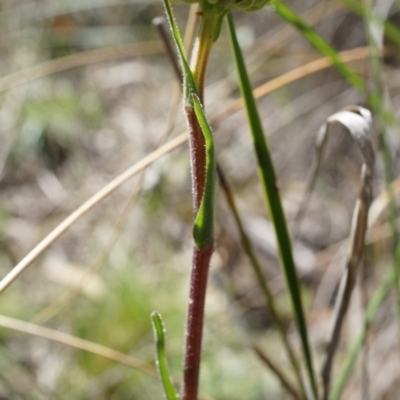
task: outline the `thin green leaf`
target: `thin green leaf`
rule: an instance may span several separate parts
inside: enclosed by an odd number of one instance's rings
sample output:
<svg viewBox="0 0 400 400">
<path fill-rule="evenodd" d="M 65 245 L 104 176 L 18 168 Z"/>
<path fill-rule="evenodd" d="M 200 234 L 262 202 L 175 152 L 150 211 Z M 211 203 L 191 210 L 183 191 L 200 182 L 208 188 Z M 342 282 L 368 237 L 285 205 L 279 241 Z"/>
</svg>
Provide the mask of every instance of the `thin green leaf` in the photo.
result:
<svg viewBox="0 0 400 400">
<path fill-rule="evenodd" d="M 382 284 L 378 287 L 369 303 L 366 311 L 364 328 L 355 341 L 345 361 L 341 371 L 332 389 L 329 400 L 339 400 L 346 383 L 351 374 L 351 371 L 354 365 L 358 355 L 366 338 L 367 330 L 372 323 L 380 307 L 387 296 L 395 280 L 395 273 L 392 269 Z"/>
<path fill-rule="evenodd" d="M 307 40 L 322 54 L 329 58 L 333 64 L 338 70 L 349 82 L 352 85 L 359 90 L 363 91 L 365 88 L 365 83 L 361 76 L 360 76 L 344 63 L 334 48 L 319 35 L 303 20 L 291 9 L 289 7 L 278 0 L 274 0 L 274 4 L 276 13 L 290 24 L 296 27 Z"/>
<path fill-rule="evenodd" d="M 338 71 L 341 73 L 350 84 L 360 91 L 365 92 L 366 88 L 366 85 L 362 77 L 344 63 L 334 48 L 324 39 L 319 35 L 299 16 L 291 9 L 279 0 L 274 0 L 273 4 L 278 15 L 286 21 L 297 28 L 304 37 L 323 55 L 329 58 Z M 378 96 L 374 93 L 367 93 L 367 103 L 376 111 L 380 106 L 380 101 Z M 399 122 L 394 114 L 388 110 L 384 110 L 384 116 L 388 122 L 399 127 Z"/>
<path fill-rule="evenodd" d="M 174 41 L 177 48 L 180 60 L 182 67 L 184 77 L 183 82 L 183 91 L 185 102 L 188 105 L 193 109 L 193 99 L 192 94 L 196 94 L 198 93 L 196 85 L 189 65 L 187 59 L 184 48 L 182 39 L 177 25 L 174 17 L 172 8 L 171 4 L 169 0 L 163 0 L 164 5 Z"/>
<path fill-rule="evenodd" d="M 154 311 L 151 315 L 152 324 L 155 338 L 156 342 L 156 362 L 160 376 L 163 386 L 165 395 L 167 400 L 178 400 L 179 397 L 173 385 L 170 377 L 166 360 L 165 355 L 165 342 L 164 333 L 165 331 L 161 315 Z"/>
<path fill-rule="evenodd" d="M 284 270 L 286 281 L 288 286 L 296 322 L 300 335 L 308 373 L 311 385 L 315 398 L 318 398 L 318 392 L 312 360 L 302 303 L 300 286 L 295 267 L 292 251 L 291 242 L 284 213 L 276 183 L 274 169 L 271 157 L 265 137 L 254 97 L 242 54 L 236 37 L 234 25 L 232 17 L 228 13 L 228 26 L 238 75 L 242 94 L 245 104 L 248 120 L 251 130 L 253 141 L 258 162 L 258 166 L 270 217 L 273 222 L 278 245 L 280 260 Z"/>
<path fill-rule="evenodd" d="M 193 94 L 194 108 L 196 116 L 205 138 L 206 148 L 206 168 L 205 185 L 202 199 L 199 210 L 196 217 L 194 225 L 193 234 L 195 242 L 198 248 L 202 249 L 208 245 L 213 241 L 214 210 L 215 196 L 216 172 L 216 166 L 213 135 L 210 126 L 206 118 L 198 96 Z"/>
</svg>

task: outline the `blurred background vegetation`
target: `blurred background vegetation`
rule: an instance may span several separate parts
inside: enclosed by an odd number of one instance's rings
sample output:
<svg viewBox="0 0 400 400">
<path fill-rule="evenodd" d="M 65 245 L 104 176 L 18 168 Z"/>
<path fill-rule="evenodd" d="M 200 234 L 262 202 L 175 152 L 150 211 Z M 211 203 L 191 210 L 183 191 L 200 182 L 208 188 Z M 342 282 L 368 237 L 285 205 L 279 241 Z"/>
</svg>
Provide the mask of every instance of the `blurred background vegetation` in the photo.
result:
<svg viewBox="0 0 400 400">
<path fill-rule="evenodd" d="M 0 0 L 0 273 L 2 278 L 40 240 L 89 197 L 156 147 L 164 136 L 180 88 L 151 20 L 163 14 L 161 0 L 73 0 L 66 2 L 51 0 Z M 162 312 L 167 330 L 167 353 L 173 377 L 180 380 L 192 241 L 192 215 L 188 151 L 186 144 L 148 167 L 144 175 L 133 178 L 79 221 L 44 253 L 0 298 L 0 314 L 37 323 L 127 353 L 147 363 L 154 363 L 154 343 L 150 320 L 151 310 Z M 240 248 L 237 231 L 220 192 L 217 199 L 217 249 L 213 259 L 207 300 L 201 390 L 214 399 L 286 399 L 278 380 L 256 359 L 248 344 L 255 342 L 284 367 L 287 361 L 253 275 Z M 156 378 L 104 358 L 26 334 L 0 329 L 0 399 L 162 399 L 161 387 Z M 309 210 L 294 245 L 296 261 L 304 288 L 311 342 L 318 355 L 325 342 L 334 297 L 346 254 L 342 244 L 349 234 L 351 216 L 359 186 L 360 159 L 355 144 L 338 129 L 330 146 Z M 313 146 L 319 126 L 334 112 L 351 104 L 363 104 L 363 97 L 331 67 L 283 85 L 258 101 L 277 171 L 279 186 L 289 221 L 298 208 L 312 160 Z M 218 159 L 232 184 L 245 225 L 257 249 L 294 343 L 299 346 L 276 254 L 272 230 L 264 206 L 250 137 L 243 110 L 221 118 L 214 126 Z M 280 20 L 269 7 L 254 14 L 234 14 L 254 88 L 321 57 L 294 29 Z M 399 347 L 394 299 L 388 298 L 369 337 L 372 399 L 396 399 L 400 388 L 400 360 L 393 348 Z M 336 0 L 288 1 L 310 24 L 340 52 L 368 45 L 364 20 Z M 233 62 L 225 29 L 213 52 L 207 74 L 206 107 L 211 119 L 239 97 Z M 378 226 L 368 237 L 366 283 L 368 294 L 378 285 L 391 260 L 391 239 L 384 214 Z M 400 102 L 399 59 L 392 55 L 384 58 L 384 76 L 388 105 L 397 118 Z M 358 291 L 354 298 L 342 342 L 342 354 L 362 327 L 362 297 Z M 395 128 L 387 129 L 396 177 L 400 168 L 398 160 L 399 135 Z M 356 368 L 343 398 L 360 398 L 361 368 Z M 368 80 L 369 66 L 367 54 L 350 65 Z M 387 16 L 399 27 L 400 13 L 396 3 L 386 0 Z M 174 5 L 179 25 L 184 30 L 190 7 L 185 5 Z M 384 190 L 383 166 L 378 159 L 375 183 L 376 196 Z M 171 137 L 186 130 L 179 106 Z M 91 268 L 90 280 L 84 277 Z"/>
</svg>

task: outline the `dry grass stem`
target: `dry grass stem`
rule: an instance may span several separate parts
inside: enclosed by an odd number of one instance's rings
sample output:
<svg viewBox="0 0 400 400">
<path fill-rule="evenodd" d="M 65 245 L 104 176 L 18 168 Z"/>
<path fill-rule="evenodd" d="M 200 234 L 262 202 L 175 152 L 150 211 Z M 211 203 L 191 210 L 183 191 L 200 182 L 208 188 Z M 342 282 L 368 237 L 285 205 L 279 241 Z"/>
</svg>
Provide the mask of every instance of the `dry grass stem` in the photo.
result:
<svg viewBox="0 0 400 400">
<path fill-rule="evenodd" d="M 153 376 L 157 377 L 156 369 L 150 365 L 134 358 L 128 355 L 107 347 L 61 332 L 20 320 L 1 315 L 0 316 L 0 326 L 17 331 L 33 335 L 54 341 L 77 349 L 86 351 L 97 355 L 117 362 L 136 369 L 140 371 Z"/>
<path fill-rule="evenodd" d="M 317 59 L 283 74 L 276 78 L 260 86 L 253 91 L 254 97 L 257 99 L 261 98 L 277 89 L 294 82 L 302 78 L 331 67 L 332 65 L 331 60 L 325 56 L 321 58 Z M 355 61 L 362 60 L 369 56 L 369 46 L 361 47 L 345 51 L 338 53 L 342 61 L 348 63 Z M 212 124 L 218 122 L 226 117 L 242 108 L 243 108 L 243 99 L 238 99 L 211 120 Z"/>
<path fill-rule="evenodd" d="M 301 374 L 300 365 L 293 348 L 289 340 L 283 320 L 276 306 L 274 297 L 269 285 L 268 280 L 264 274 L 263 269 L 256 253 L 253 245 L 245 229 L 235 201 L 233 193 L 222 169 L 221 165 L 217 164 L 217 173 L 219 183 L 226 200 L 229 210 L 233 217 L 240 236 L 242 247 L 250 261 L 252 267 L 261 290 L 265 298 L 266 306 L 276 326 L 285 348 L 288 357 L 294 369 L 299 386 L 305 396 L 306 393 Z"/>
<path fill-rule="evenodd" d="M 86 51 L 77 53 L 36 65 L 0 78 L 0 92 L 4 92 L 19 86 L 47 76 L 71 69 L 85 66 L 96 63 L 138 56 L 160 54 L 163 50 L 162 42 L 154 41 L 156 42 L 133 43 L 117 46 L 112 46 L 100 49 Z"/>
<path fill-rule="evenodd" d="M 68 305 L 81 291 L 89 282 L 92 277 L 98 272 L 107 260 L 114 246 L 118 240 L 129 219 L 129 216 L 141 193 L 142 185 L 144 177 L 144 173 L 142 173 L 120 216 L 115 224 L 113 231 L 110 238 L 107 243 L 102 249 L 91 266 L 85 272 L 79 284 L 65 293 L 59 298 L 51 303 L 36 315 L 31 321 L 38 324 L 43 324 L 52 318 Z"/>
<path fill-rule="evenodd" d="M 175 76 L 179 82 L 182 78 L 182 73 L 178 63 L 176 61 L 176 56 L 173 48 L 169 40 L 169 33 L 165 27 L 166 22 L 164 17 L 155 17 L 152 22 L 156 28 L 158 32 L 160 38 L 164 46 L 166 56 L 171 65 L 172 65 Z"/>
<path fill-rule="evenodd" d="M 362 396 L 363 400 L 370 400 L 371 398 L 370 394 L 371 384 L 369 368 L 370 353 L 369 348 L 369 341 L 367 336 L 364 343 L 362 354 L 361 362 L 362 366 L 361 377 Z M 361 262 L 361 271 L 359 285 L 361 290 L 362 312 L 365 316 L 368 306 L 368 301 L 367 278 L 367 261 L 365 255 Z M 368 331 L 368 321 L 364 317 L 364 327 L 365 331 Z"/>
<path fill-rule="evenodd" d="M 295 400 L 302 400 L 302 399 L 292 385 L 287 379 L 277 365 L 256 345 L 251 345 L 254 352 L 261 361 L 268 366 L 268 368 L 272 370 L 279 379 L 282 384 L 287 391 Z"/>
</svg>

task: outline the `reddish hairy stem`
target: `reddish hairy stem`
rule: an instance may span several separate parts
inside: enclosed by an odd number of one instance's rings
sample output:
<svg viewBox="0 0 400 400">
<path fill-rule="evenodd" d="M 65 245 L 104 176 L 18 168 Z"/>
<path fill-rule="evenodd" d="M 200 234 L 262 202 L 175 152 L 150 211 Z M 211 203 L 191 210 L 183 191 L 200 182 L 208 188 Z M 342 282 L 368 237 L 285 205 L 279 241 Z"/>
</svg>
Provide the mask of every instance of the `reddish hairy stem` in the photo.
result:
<svg viewBox="0 0 400 400">
<path fill-rule="evenodd" d="M 206 153 L 205 140 L 202 132 L 197 120 L 194 110 L 186 106 L 185 109 L 186 118 L 189 129 L 189 140 L 190 152 L 191 170 L 192 184 L 193 206 L 194 214 L 196 215 L 200 206 L 205 184 L 206 160 Z M 200 98 L 201 103 L 203 103 L 203 98 Z"/>
<path fill-rule="evenodd" d="M 189 299 L 186 329 L 186 338 L 184 362 L 184 369 L 182 391 L 182 400 L 197 400 L 201 357 L 202 336 L 204 315 L 204 308 L 208 274 L 210 260 L 213 252 L 213 244 L 201 250 L 194 245 L 193 252 Z M 192 179 L 193 206 L 196 215 L 200 206 L 204 190 L 205 181 L 206 161 L 205 140 L 193 109 L 185 107 L 186 116 L 189 129 L 189 136 Z"/>
<path fill-rule="evenodd" d="M 197 400 L 199 381 L 203 325 L 204 315 L 204 307 L 207 284 L 209 265 L 214 247 L 212 244 L 201 250 L 194 246 L 192 271 L 190 287 L 190 292 L 186 332 L 186 339 L 182 396 L 182 400 Z"/>
<path fill-rule="evenodd" d="M 186 331 L 186 337 L 182 391 L 182 400 L 197 400 L 198 394 L 204 314 L 204 308 L 207 284 L 209 266 L 214 247 L 213 243 L 201 250 L 194 245 L 192 264 Z M 193 201 L 193 207 L 195 216 L 199 209 L 204 191 L 206 166 L 206 155 L 205 140 L 193 109 L 186 105 L 185 112 L 189 130 Z M 215 17 L 208 18 L 203 14 L 200 30 L 194 49 L 192 59 L 192 71 L 198 90 L 201 103 L 204 104 L 204 80 L 208 59 L 213 42 L 214 26 L 216 22 Z"/>
</svg>

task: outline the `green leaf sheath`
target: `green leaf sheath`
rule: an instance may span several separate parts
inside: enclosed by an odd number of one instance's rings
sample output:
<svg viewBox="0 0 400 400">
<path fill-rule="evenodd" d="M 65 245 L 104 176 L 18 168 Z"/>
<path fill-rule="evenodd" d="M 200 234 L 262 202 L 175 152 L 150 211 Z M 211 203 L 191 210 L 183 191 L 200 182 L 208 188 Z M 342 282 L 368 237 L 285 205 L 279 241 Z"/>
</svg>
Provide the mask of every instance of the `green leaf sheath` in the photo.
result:
<svg viewBox="0 0 400 400">
<path fill-rule="evenodd" d="M 187 61 L 179 31 L 174 18 L 170 2 L 168 0 L 164 0 L 164 4 L 173 35 L 174 40 L 179 53 L 184 75 L 184 88 L 185 106 L 195 110 L 196 116 L 205 139 L 206 151 L 206 166 L 204 189 L 201 200 L 199 209 L 196 215 L 193 234 L 196 245 L 199 249 L 203 249 L 213 241 L 214 208 L 215 190 L 215 161 L 213 135 L 210 127 L 206 119 L 202 108 L 196 83 L 191 70 Z M 223 13 L 221 13 L 221 8 L 208 5 L 205 9 L 206 15 L 203 16 L 204 23 L 208 23 L 206 18 L 209 18 L 210 26 L 214 27 Z M 208 39 L 206 45 L 212 45 L 212 34 Z"/>
<path fill-rule="evenodd" d="M 179 56 L 183 71 L 183 91 L 185 103 L 187 105 L 191 108 L 193 108 L 193 94 L 199 94 L 194 80 L 193 75 L 187 60 L 183 44 L 179 30 L 174 17 L 170 1 L 168 0 L 163 0 L 164 5 L 169 23 L 171 28 L 173 39 L 178 51 Z"/>
<path fill-rule="evenodd" d="M 178 400 L 179 398 L 172 383 L 169 373 L 167 364 L 165 356 L 165 340 L 164 333 L 165 331 L 161 315 L 157 312 L 153 312 L 151 316 L 154 334 L 156 342 L 156 362 L 160 376 L 163 386 L 165 395 L 167 400 Z"/>
<path fill-rule="evenodd" d="M 241 90 L 244 101 L 253 141 L 258 162 L 258 166 L 270 217 L 273 223 L 277 240 L 281 264 L 283 268 L 291 299 L 293 309 L 298 330 L 300 335 L 309 378 L 310 382 L 315 398 L 318 399 L 318 391 L 312 361 L 311 350 L 309 345 L 307 329 L 303 310 L 300 286 L 295 267 L 292 251 L 291 242 L 282 205 L 276 184 L 274 168 L 258 112 L 242 54 L 236 37 L 234 25 L 231 15 L 228 15 L 228 26 Z"/>
<path fill-rule="evenodd" d="M 206 174 L 205 185 L 202 199 L 199 210 L 196 217 L 194 225 L 193 234 L 195 242 L 198 248 L 202 249 L 213 241 L 214 208 L 216 177 L 216 166 L 213 135 L 210 126 L 204 114 L 204 112 L 199 99 L 197 95 L 193 95 L 194 109 L 200 126 L 205 138 L 206 146 Z"/>
</svg>

